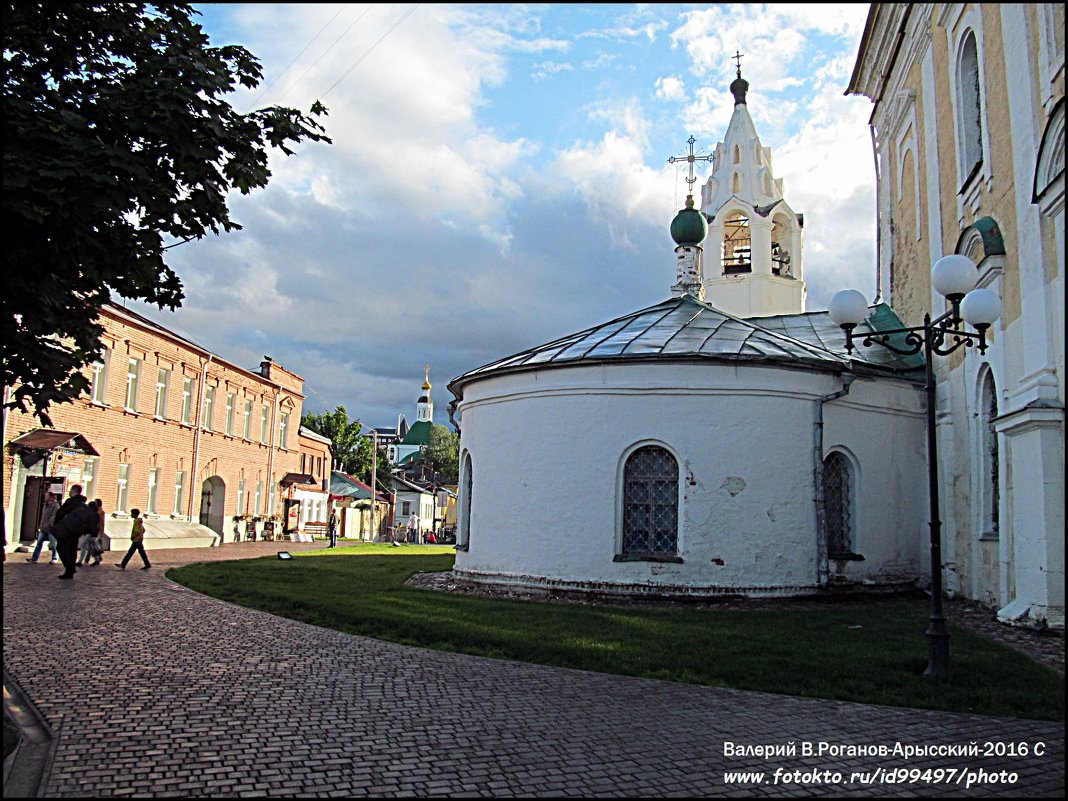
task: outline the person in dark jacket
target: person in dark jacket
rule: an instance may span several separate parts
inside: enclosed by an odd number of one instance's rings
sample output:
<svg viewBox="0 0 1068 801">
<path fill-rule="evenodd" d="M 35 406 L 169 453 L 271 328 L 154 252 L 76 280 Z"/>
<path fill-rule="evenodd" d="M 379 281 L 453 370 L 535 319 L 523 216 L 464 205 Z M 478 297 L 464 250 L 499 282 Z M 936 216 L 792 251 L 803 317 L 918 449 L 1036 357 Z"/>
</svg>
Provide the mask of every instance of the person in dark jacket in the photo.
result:
<svg viewBox="0 0 1068 801">
<path fill-rule="evenodd" d="M 99 523 L 99 519 L 96 506 L 87 504 L 80 485 L 75 484 L 71 487 L 69 496 L 56 514 L 52 532 L 57 541 L 57 547 L 60 559 L 64 567 L 64 572 L 57 578 L 64 579 L 72 579 L 76 570 L 78 540 L 82 534 L 90 531 L 95 533 Z"/>
</svg>

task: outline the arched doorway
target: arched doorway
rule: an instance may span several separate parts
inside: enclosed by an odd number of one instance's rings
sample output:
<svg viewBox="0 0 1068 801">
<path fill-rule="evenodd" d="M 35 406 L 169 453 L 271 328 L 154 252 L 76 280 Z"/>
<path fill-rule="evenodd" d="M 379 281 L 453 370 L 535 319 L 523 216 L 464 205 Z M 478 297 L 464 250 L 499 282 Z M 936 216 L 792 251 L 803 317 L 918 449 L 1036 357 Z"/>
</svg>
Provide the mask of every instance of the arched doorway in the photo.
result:
<svg viewBox="0 0 1068 801">
<path fill-rule="evenodd" d="M 220 538 L 219 543 L 224 541 L 223 525 L 225 502 L 225 484 L 219 476 L 212 476 L 203 483 L 202 487 L 199 523 L 213 530 Z"/>
</svg>

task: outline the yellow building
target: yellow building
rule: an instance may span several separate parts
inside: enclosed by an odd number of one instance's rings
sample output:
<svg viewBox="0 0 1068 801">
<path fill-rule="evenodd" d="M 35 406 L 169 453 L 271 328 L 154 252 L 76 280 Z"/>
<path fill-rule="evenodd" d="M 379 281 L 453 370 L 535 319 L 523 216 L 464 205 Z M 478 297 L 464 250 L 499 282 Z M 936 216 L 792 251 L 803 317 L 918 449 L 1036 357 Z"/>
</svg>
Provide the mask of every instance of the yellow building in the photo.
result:
<svg viewBox="0 0 1068 801">
<path fill-rule="evenodd" d="M 976 285 L 994 290 L 1002 299 L 1003 314 L 990 333 L 991 346 L 984 355 L 969 347 L 937 361 L 937 412 L 946 588 L 997 608 L 1003 620 L 1064 626 L 1064 6 L 1051 4 L 873 4 L 847 93 L 866 95 L 874 102 L 870 131 L 876 152 L 878 195 L 878 299 L 887 300 L 907 325 L 921 325 L 925 312 L 943 313 L 945 300 L 931 289 L 931 266 L 945 254 L 964 254 L 976 262 Z"/>
</svg>

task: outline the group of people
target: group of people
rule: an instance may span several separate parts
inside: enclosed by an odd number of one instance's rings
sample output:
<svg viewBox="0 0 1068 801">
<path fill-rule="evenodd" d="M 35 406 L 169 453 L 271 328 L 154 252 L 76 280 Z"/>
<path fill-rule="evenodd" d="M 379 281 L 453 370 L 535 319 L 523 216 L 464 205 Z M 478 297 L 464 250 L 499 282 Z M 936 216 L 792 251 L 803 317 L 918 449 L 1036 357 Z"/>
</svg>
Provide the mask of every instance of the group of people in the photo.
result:
<svg viewBox="0 0 1068 801">
<path fill-rule="evenodd" d="M 55 493 L 48 493 L 42 510 L 35 549 L 28 561 L 37 563 L 44 543 L 48 541 L 52 554 L 51 563 L 62 561 L 64 571 L 58 579 L 72 579 L 78 566 L 95 566 L 101 563 L 104 550 L 105 516 L 102 500 L 88 501 L 82 494 L 82 485 L 75 484 L 71 486 L 68 498 L 61 506 Z M 144 548 L 144 523 L 140 516 L 140 510 L 134 509 L 130 513 L 133 520 L 130 548 L 117 568 L 124 571 L 134 553 L 138 553 L 144 564 L 143 569 L 149 569 L 151 565 Z"/>
</svg>

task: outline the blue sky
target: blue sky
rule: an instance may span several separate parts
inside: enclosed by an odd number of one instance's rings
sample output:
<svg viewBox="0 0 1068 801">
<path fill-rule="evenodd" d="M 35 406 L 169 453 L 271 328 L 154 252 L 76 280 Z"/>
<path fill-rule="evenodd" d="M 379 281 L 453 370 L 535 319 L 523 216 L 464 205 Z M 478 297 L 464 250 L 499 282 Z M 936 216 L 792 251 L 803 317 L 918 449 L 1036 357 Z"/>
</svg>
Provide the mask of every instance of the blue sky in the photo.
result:
<svg viewBox="0 0 1068 801">
<path fill-rule="evenodd" d="M 170 262 L 183 279 L 188 299 L 176 313 L 129 305 L 238 364 L 255 367 L 265 353 L 305 378 L 306 411 L 344 406 L 367 426 L 392 424 L 402 411 L 412 422 L 425 364 L 430 363 L 437 422 L 446 423 L 447 381 L 486 362 L 666 299 L 676 263 L 667 227 L 686 196 L 685 174 L 666 160 L 685 151 L 691 133 L 704 154 L 722 139 L 732 111 L 733 54 L 740 49 L 743 73 L 751 85 L 748 107 L 792 207 L 805 214 L 805 268 L 810 310 L 824 308 L 835 290 L 852 286 L 873 297 L 875 246 L 874 172 L 868 128 L 869 100 L 844 96 L 867 13 L 867 5 L 370 5 L 200 4 L 201 21 L 213 45 L 242 44 L 262 62 L 264 83 L 231 99 L 241 112 L 276 103 L 306 109 L 318 98 L 331 110 L 325 124 L 334 144 L 301 144 L 293 157 L 271 156 L 271 186 L 245 197 L 233 194 L 230 209 L 244 230 L 171 249 Z"/>
</svg>

